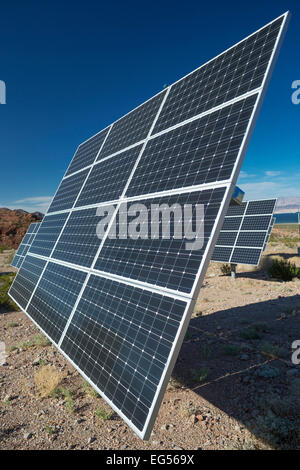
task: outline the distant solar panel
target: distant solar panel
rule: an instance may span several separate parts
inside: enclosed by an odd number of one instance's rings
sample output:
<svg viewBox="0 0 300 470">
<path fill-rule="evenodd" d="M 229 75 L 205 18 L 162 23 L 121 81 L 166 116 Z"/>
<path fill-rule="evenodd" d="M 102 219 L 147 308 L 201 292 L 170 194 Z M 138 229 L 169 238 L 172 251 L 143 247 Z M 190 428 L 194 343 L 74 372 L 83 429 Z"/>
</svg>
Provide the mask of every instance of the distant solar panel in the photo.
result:
<svg viewBox="0 0 300 470">
<path fill-rule="evenodd" d="M 276 199 L 267 200 L 249 201 L 237 206 L 230 206 L 225 217 L 224 222 L 211 259 L 213 261 L 225 263 L 241 264 L 258 265 L 263 251 L 265 250 L 268 237 L 271 232 L 274 222 L 273 214 L 275 209 Z"/>
<path fill-rule="evenodd" d="M 233 193 L 240 168 L 287 25 L 288 12 L 244 40 L 158 94 L 79 146 L 10 291 L 10 295 L 68 359 L 133 429 L 141 438 L 148 439 L 183 339 L 216 240 Z M 185 238 L 165 237 L 159 232 L 156 237 L 111 238 L 109 229 L 100 241 L 96 234 L 100 211 L 110 206 L 114 211 L 109 227 L 115 222 L 120 233 L 126 224 L 122 218 L 123 208 L 131 203 L 142 204 L 148 216 L 152 205 L 203 205 L 205 218 L 202 249 L 187 248 Z M 196 223 L 196 214 L 193 210 L 188 221 L 191 228 Z"/>
<path fill-rule="evenodd" d="M 31 223 L 21 243 L 18 248 L 17 252 L 16 252 L 12 262 L 11 265 L 19 269 L 20 268 L 29 249 L 34 239 L 36 234 L 39 227 L 39 223 Z"/>
</svg>

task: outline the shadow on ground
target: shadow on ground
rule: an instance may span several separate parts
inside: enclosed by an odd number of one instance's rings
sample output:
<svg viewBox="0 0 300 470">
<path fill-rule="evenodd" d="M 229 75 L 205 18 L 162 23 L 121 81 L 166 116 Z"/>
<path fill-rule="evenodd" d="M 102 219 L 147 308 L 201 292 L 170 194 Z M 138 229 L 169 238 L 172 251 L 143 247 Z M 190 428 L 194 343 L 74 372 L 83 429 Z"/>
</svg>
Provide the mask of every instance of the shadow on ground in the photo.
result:
<svg viewBox="0 0 300 470">
<path fill-rule="evenodd" d="M 300 340 L 300 294 L 226 310 L 198 318 L 192 318 L 173 373 L 173 379 L 197 394 L 244 425 L 269 446 L 276 449 L 295 448 L 300 445 L 300 366 L 293 365 L 291 359 L 292 351 L 291 346 L 293 341 Z"/>
</svg>

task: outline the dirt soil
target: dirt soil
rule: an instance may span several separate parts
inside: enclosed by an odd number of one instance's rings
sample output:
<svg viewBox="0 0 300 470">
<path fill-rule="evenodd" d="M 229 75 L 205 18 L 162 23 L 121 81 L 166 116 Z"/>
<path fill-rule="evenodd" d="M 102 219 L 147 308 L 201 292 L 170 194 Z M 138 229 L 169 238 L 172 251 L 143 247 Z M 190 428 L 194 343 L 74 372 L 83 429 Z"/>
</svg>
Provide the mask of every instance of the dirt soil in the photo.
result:
<svg viewBox="0 0 300 470">
<path fill-rule="evenodd" d="M 80 375 L 52 345 L 24 347 L 19 343 L 31 341 L 40 332 L 23 312 L 15 311 L 0 314 L 0 340 L 6 343 L 7 363 L 0 367 L 0 449 L 157 449 L 162 451 L 172 449 L 263 449 L 300 448 L 300 366 L 291 364 L 292 342 L 300 339 L 300 280 L 284 282 L 269 278 L 265 269 L 238 266 L 236 280 L 221 274 L 220 264 L 211 262 L 184 342 L 149 442 L 142 442 L 116 414 L 103 416 L 98 409 L 111 411 L 102 398 L 91 395 Z M 68 399 L 63 396 L 40 398 L 36 388 L 34 376 L 46 364 L 55 367 L 63 376 L 62 386 L 72 391 L 73 406 L 68 407 Z M 268 246 L 262 265 L 274 254 L 299 262 L 296 256 L 297 249 L 286 245 L 282 234 L 277 230 L 278 241 Z M 6 264 L 10 253 L 3 253 L 0 260 L 2 272 L 15 271 Z"/>
</svg>

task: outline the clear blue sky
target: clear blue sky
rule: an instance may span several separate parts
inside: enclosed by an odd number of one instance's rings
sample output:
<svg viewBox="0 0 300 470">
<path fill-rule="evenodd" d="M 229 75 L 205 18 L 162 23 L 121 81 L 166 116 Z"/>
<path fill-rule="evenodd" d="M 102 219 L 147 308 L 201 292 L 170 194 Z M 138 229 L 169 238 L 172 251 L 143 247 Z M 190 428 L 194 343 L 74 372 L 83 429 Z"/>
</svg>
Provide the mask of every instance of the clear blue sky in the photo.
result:
<svg viewBox="0 0 300 470">
<path fill-rule="evenodd" d="M 1 165 L 0 206 L 44 211 L 79 143 L 161 90 L 164 84 L 170 84 L 289 9 L 292 13 L 291 21 L 244 164 L 239 183 L 249 198 L 281 196 L 300 196 L 300 152 L 299 148 L 300 106 L 291 103 L 291 85 L 294 80 L 300 80 L 300 1 L 254 1 L 248 2 L 216 1 L 212 2 L 167 0 L 147 2 L 124 1 L 104 2 L 87 0 L 59 2 L 55 0 L 31 1 L 17 0 L 13 2 L 2 2 L 0 20 L 1 65 L 0 79 L 7 83 L 7 105 L 0 105 Z"/>
</svg>

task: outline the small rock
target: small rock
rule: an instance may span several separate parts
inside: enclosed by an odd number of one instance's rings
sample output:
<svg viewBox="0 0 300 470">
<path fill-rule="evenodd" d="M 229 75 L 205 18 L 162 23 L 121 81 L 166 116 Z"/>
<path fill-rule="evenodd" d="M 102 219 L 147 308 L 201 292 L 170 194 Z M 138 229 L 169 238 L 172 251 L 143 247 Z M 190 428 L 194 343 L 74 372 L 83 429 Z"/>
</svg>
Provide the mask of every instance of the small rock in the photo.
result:
<svg viewBox="0 0 300 470">
<path fill-rule="evenodd" d="M 88 440 L 88 444 L 90 444 L 94 442 L 95 440 L 96 442 L 96 438 L 94 437 L 90 437 Z"/>
<path fill-rule="evenodd" d="M 190 421 L 193 423 L 191 424 L 195 424 L 198 420 L 195 414 L 194 414 L 190 416 Z"/>
<path fill-rule="evenodd" d="M 24 435 L 24 439 L 28 440 L 31 439 L 32 435 L 33 434 L 29 432 L 25 432 Z"/>
<path fill-rule="evenodd" d="M 183 450 L 185 449 L 179 446 L 174 446 L 174 448 L 173 446 L 174 450 Z"/>
</svg>

